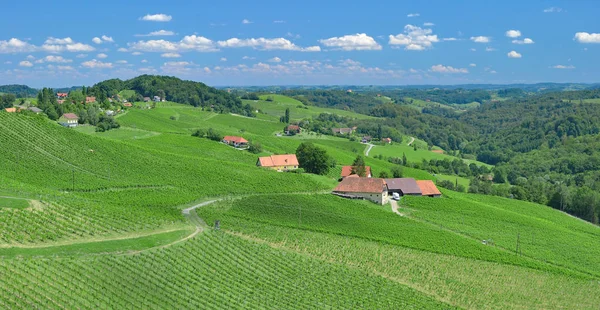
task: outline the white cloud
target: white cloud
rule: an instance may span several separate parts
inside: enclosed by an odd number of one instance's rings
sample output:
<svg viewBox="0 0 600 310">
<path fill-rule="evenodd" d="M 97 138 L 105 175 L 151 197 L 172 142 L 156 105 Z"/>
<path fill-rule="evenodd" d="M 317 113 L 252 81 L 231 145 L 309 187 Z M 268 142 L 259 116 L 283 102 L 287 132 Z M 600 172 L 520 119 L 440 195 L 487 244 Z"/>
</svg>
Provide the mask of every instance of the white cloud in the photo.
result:
<svg viewBox="0 0 600 310">
<path fill-rule="evenodd" d="M 227 60 L 227 58 L 223 57 L 221 57 L 220 60 L 222 62 L 226 62 Z"/>
<path fill-rule="evenodd" d="M 28 52 L 32 52 L 36 50 L 36 47 L 33 45 L 15 38 L 12 38 L 7 41 L 0 41 L 0 53 L 13 53 Z"/>
<path fill-rule="evenodd" d="M 292 60 L 287 62 L 286 63 L 286 64 L 294 66 L 299 66 L 308 65 L 311 63 L 308 61 L 298 61 Z"/>
<path fill-rule="evenodd" d="M 112 37 L 109 37 L 105 35 L 101 35 L 103 36 L 101 37 L 104 42 L 107 42 L 114 43 L 114 41 Z"/>
<path fill-rule="evenodd" d="M 423 25 L 423 26 L 427 27 L 431 27 L 436 25 L 435 24 L 430 22 L 425 22 Z"/>
<path fill-rule="evenodd" d="M 505 35 L 510 38 L 516 38 L 521 36 L 521 32 L 518 30 L 510 30 L 506 31 Z"/>
<path fill-rule="evenodd" d="M 179 67 L 191 65 L 191 63 L 189 62 L 184 61 L 180 61 L 178 62 L 166 62 L 162 65 L 166 66 Z"/>
<path fill-rule="evenodd" d="M 160 36 L 171 36 L 176 35 L 176 33 L 172 31 L 162 30 L 157 30 L 159 31 L 154 31 L 147 34 L 137 34 L 134 36 L 141 37 Z"/>
<path fill-rule="evenodd" d="M 583 32 L 579 32 L 575 34 L 575 38 L 574 39 L 580 43 L 600 43 L 600 33 L 591 33 Z"/>
<path fill-rule="evenodd" d="M 474 63 L 469 64 L 470 67 L 474 67 L 478 66 Z"/>
<path fill-rule="evenodd" d="M 470 40 L 477 43 L 489 43 L 491 40 L 491 38 L 487 36 L 478 36 L 474 37 L 471 37 Z"/>
<path fill-rule="evenodd" d="M 563 11 L 563 9 L 559 7 L 551 7 L 544 9 L 543 12 L 546 13 L 559 13 Z"/>
<path fill-rule="evenodd" d="M 84 58 L 88 56 L 87 54 L 79 54 L 75 56 L 77 57 L 75 58 Z"/>
<path fill-rule="evenodd" d="M 149 62 L 145 59 L 141 60 L 141 63 L 145 63 Z"/>
<path fill-rule="evenodd" d="M 410 18 L 413 17 L 418 17 L 421 15 L 418 13 L 411 13 L 406 16 Z"/>
<path fill-rule="evenodd" d="M 201 36 L 191 35 L 189 36 L 185 36 L 182 40 L 174 42 L 174 41 L 159 40 L 137 41 L 139 42 L 128 43 L 129 50 L 134 50 L 148 52 L 183 52 L 187 51 L 210 52 L 218 51 L 213 41 Z"/>
<path fill-rule="evenodd" d="M 456 41 L 459 39 L 452 37 L 448 37 L 450 38 L 444 38 L 441 40 L 446 41 Z"/>
<path fill-rule="evenodd" d="M 242 24 L 252 24 L 253 22 L 247 19 L 243 19 L 242 22 Z"/>
<path fill-rule="evenodd" d="M 283 20 L 274 20 L 273 23 L 279 24 L 284 23 L 286 22 Z"/>
<path fill-rule="evenodd" d="M 45 57 L 36 61 L 36 63 L 42 63 L 46 62 L 55 63 L 70 63 L 73 61 L 69 59 L 66 59 L 61 56 L 60 56 L 49 55 Z"/>
<path fill-rule="evenodd" d="M 36 58 L 32 55 L 29 55 L 25 58 L 29 60 L 33 60 Z"/>
<path fill-rule="evenodd" d="M 535 43 L 532 39 L 528 38 L 526 38 L 522 40 L 513 40 L 512 43 L 515 44 L 533 44 Z"/>
<path fill-rule="evenodd" d="M 571 65 L 556 65 L 551 68 L 558 69 L 575 69 L 575 67 Z"/>
<path fill-rule="evenodd" d="M 381 45 L 376 42 L 373 38 L 369 36 L 364 33 L 358 33 L 354 35 L 347 35 L 339 37 L 333 37 L 326 39 L 319 40 L 319 42 L 325 46 L 338 50 L 350 51 L 355 50 L 380 50 L 382 49 Z"/>
<path fill-rule="evenodd" d="M 211 68 L 205 67 L 203 69 L 205 73 L 210 73 L 213 72 L 209 69 Z"/>
<path fill-rule="evenodd" d="M 102 53 L 99 54 L 98 53 L 96 57 L 100 59 L 103 59 L 109 57 L 107 56 L 109 55 Z"/>
<path fill-rule="evenodd" d="M 60 38 L 48 37 L 46 41 L 45 40 L 45 44 L 71 44 L 76 43 L 69 37 L 67 37 L 62 39 Z"/>
<path fill-rule="evenodd" d="M 92 59 L 92 60 L 84 62 L 81 65 L 84 67 L 93 69 L 97 69 L 112 68 L 114 64 L 110 63 L 106 63 L 101 61 L 95 60 L 97 59 Z"/>
<path fill-rule="evenodd" d="M 281 62 L 281 58 L 277 57 L 274 57 L 270 59 L 267 61 L 277 63 Z"/>
<path fill-rule="evenodd" d="M 115 62 L 118 64 L 125 64 L 129 63 L 125 60 L 119 60 Z"/>
<path fill-rule="evenodd" d="M 95 36 L 92 40 L 93 43 L 97 44 L 101 44 L 102 42 L 102 40 L 100 38 L 96 37 Z"/>
<path fill-rule="evenodd" d="M 140 18 L 140 20 L 146 21 L 161 22 L 168 22 L 172 20 L 172 16 L 164 14 L 156 14 L 152 15 L 148 14 Z"/>
<path fill-rule="evenodd" d="M 10 61 L 5 61 L 4 64 L 5 64 L 9 65 L 13 63 Z"/>
<path fill-rule="evenodd" d="M 33 65 L 34 64 L 29 61 L 21 61 L 19 64 L 19 66 L 26 67 L 32 67 Z"/>
<path fill-rule="evenodd" d="M 243 56 L 242 59 L 245 60 L 250 60 L 255 59 L 255 57 L 245 56 Z"/>
<path fill-rule="evenodd" d="M 71 66 L 66 66 L 58 65 L 57 68 L 59 70 L 66 71 L 70 71 L 75 69 Z"/>
<path fill-rule="evenodd" d="M 41 47 L 42 50 L 47 52 L 54 53 L 58 53 L 66 51 L 67 52 L 88 52 L 93 51 L 96 49 L 88 44 L 78 43 L 74 41 L 69 37 L 61 39 L 57 38 L 49 37 Z"/>
<path fill-rule="evenodd" d="M 433 43 L 439 42 L 437 35 L 433 35 L 431 29 L 425 29 L 409 24 L 404 27 L 404 33 L 396 35 L 389 35 L 389 44 L 393 46 L 398 45 L 404 45 L 406 50 L 414 50 L 419 51 L 431 48 L 433 45 Z"/>
<path fill-rule="evenodd" d="M 165 53 L 160 55 L 162 56 L 160 57 L 167 58 L 178 58 L 182 56 L 178 53 Z"/>
<path fill-rule="evenodd" d="M 486 50 L 488 52 L 492 52 L 497 50 L 497 49 L 490 47 L 486 47 L 485 51 Z"/>
<path fill-rule="evenodd" d="M 465 74 L 469 71 L 465 68 L 455 68 L 450 66 L 446 66 L 439 64 L 440 65 L 435 65 L 431 67 L 430 71 L 435 72 L 442 73 L 461 74 Z"/>
<path fill-rule="evenodd" d="M 134 55 L 132 56 L 138 56 L 143 54 L 140 52 L 134 52 L 130 54 Z"/>
<path fill-rule="evenodd" d="M 125 48 L 121 48 L 123 47 L 119 48 L 116 50 L 119 52 L 127 52 L 129 51 Z"/>
<path fill-rule="evenodd" d="M 522 55 L 519 53 L 515 51 L 510 51 L 512 52 L 507 53 L 507 56 L 510 58 L 522 58 Z"/>
<path fill-rule="evenodd" d="M 492 70 L 488 72 L 491 74 L 496 74 L 497 72 L 498 71 Z"/>
<path fill-rule="evenodd" d="M 313 52 L 320 51 L 320 47 L 316 46 L 313 46 L 305 48 L 296 45 L 287 39 L 283 38 L 256 38 L 244 39 L 232 38 L 227 40 L 217 42 L 218 46 L 224 48 L 234 48 L 251 47 L 255 49 L 262 50 L 285 50 L 296 51 Z"/>
<path fill-rule="evenodd" d="M 471 48 L 470 51 L 475 52 L 476 52 L 476 49 L 475 48 Z"/>
</svg>

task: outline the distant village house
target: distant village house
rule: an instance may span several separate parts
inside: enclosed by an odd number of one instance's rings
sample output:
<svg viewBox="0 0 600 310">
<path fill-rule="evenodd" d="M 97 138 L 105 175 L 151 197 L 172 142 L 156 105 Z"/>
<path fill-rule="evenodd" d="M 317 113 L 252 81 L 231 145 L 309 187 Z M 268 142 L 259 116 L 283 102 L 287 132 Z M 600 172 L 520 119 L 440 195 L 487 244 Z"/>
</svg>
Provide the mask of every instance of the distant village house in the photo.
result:
<svg viewBox="0 0 600 310">
<path fill-rule="evenodd" d="M 364 136 L 361 141 L 363 143 L 367 143 L 371 142 L 372 138 L 371 136 Z"/>
<path fill-rule="evenodd" d="M 301 128 L 297 125 L 288 125 L 285 130 L 286 135 L 293 135 L 297 134 L 301 132 Z"/>
<path fill-rule="evenodd" d="M 5 108 L 4 110 L 8 113 L 14 113 L 18 112 L 17 108 L 11 107 L 13 108 Z"/>
<path fill-rule="evenodd" d="M 294 170 L 299 168 L 299 163 L 295 154 L 288 154 L 284 155 L 273 155 L 259 158 L 256 166 L 264 167 L 272 169 L 279 171 L 285 171 Z"/>
<path fill-rule="evenodd" d="M 370 178 L 348 177 L 341 181 L 333 191 L 333 194 L 346 198 L 365 199 L 382 205 L 387 203 L 389 198 L 387 185 L 384 179 L 378 178 Z"/>
<path fill-rule="evenodd" d="M 354 174 L 353 171 L 354 170 L 355 170 L 353 166 L 343 166 L 342 169 L 341 174 L 341 178 L 345 178 L 350 176 Z M 365 176 L 366 178 L 370 178 L 372 177 L 371 168 L 370 166 L 365 166 Z"/>
<path fill-rule="evenodd" d="M 233 146 L 236 148 L 244 148 L 248 146 L 248 141 L 242 137 L 234 136 L 225 136 L 222 141 L 223 141 L 223 143 Z"/>
<path fill-rule="evenodd" d="M 30 107 L 27 109 L 36 114 L 38 114 L 44 112 L 40 109 L 36 107 Z"/>
<path fill-rule="evenodd" d="M 59 93 L 61 92 L 57 93 L 57 99 L 64 99 L 68 97 L 68 93 Z"/>
<path fill-rule="evenodd" d="M 79 119 L 77 115 L 73 113 L 67 113 L 65 114 L 59 118 L 58 123 L 65 127 L 70 127 L 68 128 L 77 127 L 78 123 L 78 119 Z"/>
<path fill-rule="evenodd" d="M 383 142 L 387 144 L 391 144 L 392 143 L 392 139 L 390 138 L 383 138 L 382 141 Z"/>
<path fill-rule="evenodd" d="M 336 134 L 343 134 L 341 135 L 351 134 L 353 133 L 353 129 L 351 128 L 332 128 L 333 133 Z"/>
<path fill-rule="evenodd" d="M 86 102 L 87 104 L 96 102 L 96 97 L 86 97 Z"/>
</svg>

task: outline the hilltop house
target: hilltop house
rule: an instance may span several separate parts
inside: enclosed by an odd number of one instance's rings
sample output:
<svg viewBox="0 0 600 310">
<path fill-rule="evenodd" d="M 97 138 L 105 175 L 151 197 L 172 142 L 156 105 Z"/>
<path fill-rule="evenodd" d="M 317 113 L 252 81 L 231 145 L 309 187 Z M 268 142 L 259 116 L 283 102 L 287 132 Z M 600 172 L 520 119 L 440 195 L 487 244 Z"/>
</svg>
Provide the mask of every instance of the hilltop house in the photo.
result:
<svg viewBox="0 0 600 310">
<path fill-rule="evenodd" d="M 151 100 L 150 97 L 143 97 L 143 101 L 145 102 L 149 102 Z"/>
<path fill-rule="evenodd" d="M 353 166 L 343 166 L 342 169 L 341 174 L 341 178 L 345 178 L 351 176 L 352 174 Z M 369 166 L 365 166 L 366 178 L 371 178 L 372 176 L 371 171 L 371 167 Z"/>
<path fill-rule="evenodd" d="M 351 134 L 353 133 L 353 129 L 351 128 L 332 128 L 333 133 L 336 134 L 340 134 L 344 135 L 347 134 Z"/>
<path fill-rule="evenodd" d="M 294 170 L 299 168 L 299 163 L 295 154 L 288 154 L 284 155 L 273 155 L 259 158 L 256 166 L 264 167 L 272 169 L 279 171 L 285 171 Z"/>
<path fill-rule="evenodd" d="M 297 125 L 288 125 L 285 129 L 286 136 L 287 135 L 294 135 L 301 132 L 301 128 Z"/>
<path fill-rule="evenodd" d="M 130 103 L 127 103 L 127 102 L 122 105 L 125 107 L 131 107 L 134 106 Z"/>
<path fill-rule="evenodd" d="M 385 179 L 386 183 L 388 187 L 388 193 L 390 194 L 397 193 L 401 196 L 408 195 L 421 196 L 422 194 L 421 188 L 418 185 L 416 180 L 412 178 L 393 178 L 391 179 Z"/>
<path fill-rule="evenodd" d="M 58 123 L 65 127 L 70 127 L 68 128 L 77 127 L 78 123 L 78 117 L 76 114 L 72 113 L 67 113 L 65 114 L 59 118 Z"/>
<path fill-rule="evenodd" d="M 437 197 L 441 197 L 442 193 L 440 192 L 432 180 L 418 180 L 416 182 L 420 189 L 422 193 L 422 196 Z"/>
<path fill-rule="evenodd" d="M 13 107 L 9 108 L 5 108 L 4 110 L 8 113 L 15 113 L 17 112 L 17 108 Z"/>
<path fill-rule="evenodd" d="M 154 102 L 161 102 L 161 97 L 157 96 L 154 96 L 153 99 Z"/>
<path fill-rule="evenodd" d="M 390 138 L 383 138 L 382 141 L 383 143 L 390 144 L 392 143 L 392 139 Z"/>
<path fill-rule="evenodd" d="M 371 136 L 364 136 L 361 141 L 363 143 L 367 143 L 371 142 L 372 138 Z"/>
<path fill-rule="evenodd" d="M 388 189 L 385 180 L 380 178 L 370 178 L 348 177 L 341 181 L 333 191 L 333 194 L 343 197 L 365 199 L 382 205 L 388 202 Z"/>
<path fill-rule="evenodd" d="M 236 148 L 244 148 L 248 146 L 248 141 L 242 137 L 234 136 L 225 136 L 222 141 L 223 143 L 234 146 Z"/>
<path fill-rule="evenodd" d="M 28 110 L 32 111 L 34 113 L 38 114 L 43 112 L 42 110 L 36 107 L 29 107 Z"/>
<path fill-rule="evenodd" d="M 64 99 L 68 97 L 68 93 L 57 93 L 56 96 L 57 94 L 57 99 Z"/>
<path fill-rule="evenodd" d="M 96 97 L 86 97 L 86 104 L 92 103 L 96 102 Z"/>
</svg>

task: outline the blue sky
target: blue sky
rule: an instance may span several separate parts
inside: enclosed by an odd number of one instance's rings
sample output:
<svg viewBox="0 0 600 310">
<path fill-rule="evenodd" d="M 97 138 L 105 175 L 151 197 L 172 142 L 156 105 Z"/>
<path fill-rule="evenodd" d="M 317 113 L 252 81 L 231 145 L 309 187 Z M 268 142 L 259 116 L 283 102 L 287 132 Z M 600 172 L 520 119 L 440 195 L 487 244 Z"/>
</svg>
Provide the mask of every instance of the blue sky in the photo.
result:
<svg viewBox="0 0 600 310">
<path fill-rule="evenodd" d="M 58 87 L 91 84 L 109 78 L 129 78 L 142 74 L 164 74 L 204 82 L 211 85 L 361 84 L 372 85 L 570 82 L 600 82 L 600 1 L 410 1 L 365 1 L 213 1 L 209 4 L 198 1 L 114 1 L 31 1 L 23 0 L 1 5 L 5 13 L 0 21 L 0 84 L 26 84 L 36 87 Z"/>
</svg>

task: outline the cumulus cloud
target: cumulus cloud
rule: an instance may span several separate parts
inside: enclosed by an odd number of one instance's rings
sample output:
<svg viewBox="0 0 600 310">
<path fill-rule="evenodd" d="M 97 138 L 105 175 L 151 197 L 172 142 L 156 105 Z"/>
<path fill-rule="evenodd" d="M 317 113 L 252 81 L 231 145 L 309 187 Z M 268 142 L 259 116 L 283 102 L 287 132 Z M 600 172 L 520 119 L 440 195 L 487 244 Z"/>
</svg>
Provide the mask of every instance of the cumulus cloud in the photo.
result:
<svg viewBox="0 0 600 310">
<path fill-rule="evenodd" d="M 431 27 L 436 25 L 435 24 L 430 22 L 425 22 L 423 25 L 423 26 L 427 27 Z"/>
<path fill-rule="evenodd" d="M 178 41 L 157 40 L 137 41 L 139 42 L 128 43 L 129 50 L 134 50 L 148 52 L 183 52 L 187 51 L 210 52 L 219 50 L 215 47 L 215 43 L 211 40 L 201 36 L 192 35 L 190 36 L 185 36 L 182 40 Z"/>
<path fill-rule="evenodd" d="M 469 64 L 470 67 L 474 67 L 478 66 L 474 63 Z"/>
<path fill-rule="evenodd" d="M 142 55 L 142 53 L 140 52 L 134 52 L 132 53 L 131 54 L 131 55 L 136 56 Z"/>
<path fill-rule="evenodd" d="M 486 47 L 486 49 L 484 49 L 488 52 L 492 52 L 497 50 L 496 49 L 491 47 Z"/>
<path fill-rule="evenodd" d="M 112 68 L 113 66 L 113 64 L 96 60 L 97 59 L 92 59 L 92 60 L 84 62 L 81 65 L 84 67 L 93 69 L 97 69 Z"/>
<path fill-rule="evenodd" d="M 406 16 L 410 18 L 414 17 L 418 17 L 421 15 L 418 13 L 411 13 Z"/>
<path fill-rule="evenodd" d="M 129 63 L 125 60 L 119 60 L 115 62 L 118 64 L 125 64 Z"/>
<path fill-rule="evenodd" d="M 526 38 L 522 40 L 513 40 L 512 43 L 515 44 L 533 44 L 535 43 L 532 39 L 528 38 Z"/>
<path fill-rule="evenodd" d="M 120 52 L 127 52 L 129 51 L 125 48 L 118 48 L 117 51 Z"/>
<path fill-rule="evenodd" d="M 579 32 L 575 34 L 575 36 L 574 40 L 578 41 L 580 43 L 600 43 L 600 33 L 595 33 Z"/>
<path fill-rule="evenodd" d="M 146 21 L 161 22 L 168 22 L 172 20 L 172 16 L 164 14 L 155 14 L 151 15 L 149 14 L 142 17 L 140 17 L 140 20 Z"/>
<path fill-rule="evenodd" d="M 62 56 L 49 55 L 36 61 L 36 63 L 42 63 L 46 62 L 53 63 L 71 63 L 72 61 L 73 60 L 63 58 Z"/>
<path fill-rule="evenodd" d="M 339 37 L 333 37 L 326 39 L 319 40 L 320 43 L 327 47 L 337 50 L 351 51 L 354 50 L 381 50 L 382 46 L 376 42 L 373 38 L 364 33 L 359 33 L 352 35 L 347 35 Z"/>
<path fill-rule="evenodd" d="M 177 67 L 181 67 L 191 65 L 191 63 L 189 62 L 184 61 L 181 61 L 177 62 L 166 62 L 162 65 L 164 66 Z"/>
<path fill-rule="evenodd" d="M 145 63 L 149 62 L 145 59 L 141 60 L 141 63 Z"/>
<path fill-rule="evenodd" d="M 75 58 L 84 58 L 88 56 L 87 54 L 79 54 L 75 56 L 77 57 Z"/>
<path fill-rule="evenodd" d="M 522 55 L 519 53 L 515 51 L 510 51 L 512 52 L 507 53 L 507 56 L 510 58 L 522 58 Z"/>
<path fill-rule="evenodd" d="M 575 69 L 575 67 L 571 65 L 554 65 L 556 66 L 552 66 L 552 68 L 557 69 Z"/>
<path fill-rule="evenodd" d="M 440 65 L 435 65 L 431 67 L 430 71 L 440 73 L 462 74 L 465 74 L 469 71 L 465 68 L 455 68 L 450 66 L 446 66 L 439 64 Z"/>
<path fill-rule="evenodd" d="M 58 70 L 65 71 L 70 71 L 75 69 L 71 66 L 65 66 L 59 65 L 56 67 Z"/>
<path fill-rule="evenodd" d="M 12 38 L 7 41 L 0 41 L 0 53 L 15 53 L 28 52 L 32 52 L 36 50 L 36 47 L 33 45 L 15 38 Z"/>
<path fill-rule="evenodd" d="M 506 31 L 505 35 L 510 38 L 516 38 L 521 36 L 521 32 L 518 30 L 510 30 Z"/>
<path fill-rule="evenodd" d="M 29 61 L 21 61 L 19 64 L 19 66 L 26 67 L 32 67 L 33 65 L 34 64 Z"/>
<path fill-rule="evenodd" d="M 109 55 L 102 53 L 99 54 L 98 53 L 96 57 L 100 59 L 103 59 L 109 57 L 107 56 Z"/>
<path fill-rule="evenodd" d="M 470 40 L 477 43 L 489 43 L 491 40 L 491 38 L 487 36 L 478 36 L 474 37 L 471 37 Z"/>
<path fill-rule="evenodd" d="M 433 35 L 431 29 L 425 29 L 409 24 L 404 27 L 404 33 L 396 35 L 389 35 L 389 44 L 393 46 L 398 46 L 400 45 L 405 46 L 405 50 L 410 50 L 421 51 L 426 49 L 430 49 L 433 45 L 433 43 L 439 42 L 437 35 Z"/>
<path fill-rule="evenodd" d="M 255 49 L 262 50 L 286 50 L 293 51 L 316 52 L 320 51 L 320 47 L 314 46 L 304 48 L 296 45 L 289 40 L 284 38 L 254 38 L 246 39 L 233 38 L 223 41 L 218 41 L 217 45 L 222 48 L 234 48 L 251 47 Z"/>
<path fill-rule="evenodd" d="M 101 38 L 97 37 L 94 37 L 92 40 L 92 42 L 96 44 L 109 43 L 114 43 L 114 41 L 112 37 L 109 37 L 105 35 L 102 35 Z"/>
<path fill-rule="evenodd" d="M 141 37 L 160 36 L 171 36 L 176 35 L 176 33 L 172 31 L 164 30 L 157 30 L 159 31 L 154 31 L 147 34 L 137 34 L 134 36 Z"/>
<path fill-rule="evenodd" d="M 546 13 L 559 13 L 563 11 L 563 9 L 559 7 L 551 7 L 544 9 L 543 12 Z"/>
<path fill-rule="evenodd" d="M 250 60 L 255 59 L 255 57 L 245 56 L 243 56 L 242 59 L 245 60 Z"/>
<path fill-rule="evenodd" d="M 33 60 L 36 58 L 32 55 L 29 55 L 25 58 L 29 60 Z"/>
<path fill-rule="evenodd" d="M 178 53 L 164 53 L 160 55 L 162 56 L 160 57 L 167 58 L 178 58 L 182 56 Z"/>
<path fill-rule="evenodd" d="M 281 58 L 277 57 L 274 57 L 270 59 L 267 61 L 277 63 L 281 62 Z"/>
<path fill-rule="evenodd" d="M 274 20 L 273 23 L 279 24 L 284 23 L 286 22 L 283 20 Z"/>
<path fill-rule="evenodd" d="M 102 40 L 100 38 L 96 37 L 95 36 L 92 40 L 93 43 L 97 44 L 101 44 L 102 42 Z"/>
<path fill-rule="evenodd" d="M 226 62 L 227 60 L 227 58 L 223 57 L 221 57 L 220 60 L 222 62 Z"/>
<path fill-rule="evenodd" d="M 242 22 L 242 24 L 252 24 L 253 22 L 247 19 L 243 19 Z"/>
<path fill-rule="evenodd" d="M 49 37 L 41 47 L 41 50 L 52 53 L 69 52 L 88 52 L 93 51 L 96 49 L 89 45 L 81 43 L 76 42 L 69 37 L 65 38 L 57 38 Z"/>
<path fill-rule="evenodd" d="M 450 38 L 444 38 L 441 40 L 446 41 L 456 41 L 459 39 L 452 37 L 448 37 Z"/>
</svg>

